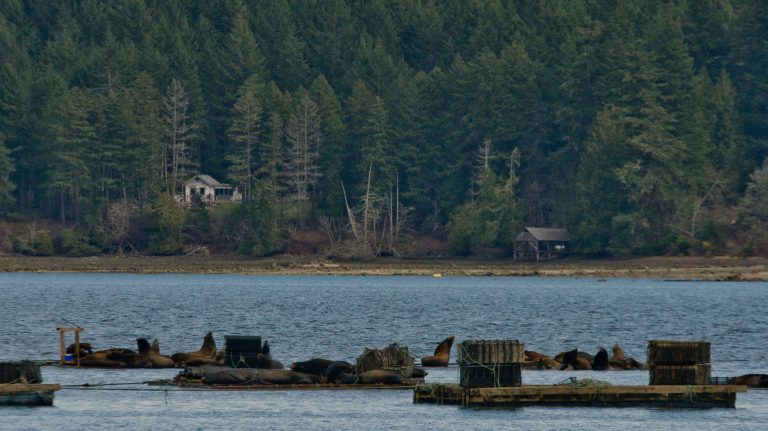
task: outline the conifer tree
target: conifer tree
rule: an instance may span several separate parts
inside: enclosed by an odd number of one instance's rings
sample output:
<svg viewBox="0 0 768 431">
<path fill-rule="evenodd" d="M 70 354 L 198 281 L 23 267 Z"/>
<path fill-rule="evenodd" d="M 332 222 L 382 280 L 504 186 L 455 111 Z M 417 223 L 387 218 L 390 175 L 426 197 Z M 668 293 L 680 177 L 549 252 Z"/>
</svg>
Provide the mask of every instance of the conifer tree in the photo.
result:
<svg viewBox="0 0 768 431">
<path fill-rule="evenodd" d="M 227 157 L 229 164 L 228 173 L 233 182 L 241 187 L 246 200 L 253 200 L 253 192 L 252 188 L 255 181 L 259 143 L 262 135 L 262 109 L 258 97 L 258 93 L 260 86 L 259 80 L 255 75 L 246 80 L 240 89 L 240 94 L 232 110 L 231 124 L 228 130 L 228 134 L 231 141 L 230 153 Z"/>
<path fill-rule="evenodd" d="M 86 161 L 87 150 L 92 146 L 95 139 L 94 129 L 89 119 L 89 101 L 86 94 L 77 87 L 66 91 L 56 100 L 53 109 L 53 121 L 49 128 L 49 134 L 52 144 L 48 169 L 47 189 L 49 194 L 58 198 L 59 206 L 59 219 L 63 222 L 70 216 L 77 220 L 80 214 L 81 199 L 84 192 L 89 186 L 90 174 Z"/>
<path fill-rule="evenodd" d="M 0 214 L 7 213 L 14 201 L 13 193 L 15 186 L 11 180 L 10 176 L 14 172 L 15 167 L 11 158 L 8 150 L 4 142 L 4 137 L 0 133 Z"/>
</svg>

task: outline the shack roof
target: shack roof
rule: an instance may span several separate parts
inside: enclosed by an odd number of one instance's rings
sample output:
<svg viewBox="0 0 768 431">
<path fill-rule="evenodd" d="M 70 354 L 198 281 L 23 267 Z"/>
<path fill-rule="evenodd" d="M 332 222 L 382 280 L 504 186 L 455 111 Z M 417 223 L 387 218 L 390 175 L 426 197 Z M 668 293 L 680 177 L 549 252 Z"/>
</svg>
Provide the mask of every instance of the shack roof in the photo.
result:
<svg viewBox="0 0 768 431">
<path fill-rule="evenodd" d="M 194 176 L 194 177 L 187 181 L 187 183 L 195 181 L 203 182 L 209 186 L 215 188 L 232 188 L 227 184 L 221 183 L 210 176 L 205 174 L 199 174 Z"/>
<path fill-rule="evenodd" d="M 521 241 L 525 241 L 531 238 L 538 241 L 568 241 L 566 229 L 553 228 L 526 227 L 524 232 L 520 233 L 515 240 Z"/>
</svg>

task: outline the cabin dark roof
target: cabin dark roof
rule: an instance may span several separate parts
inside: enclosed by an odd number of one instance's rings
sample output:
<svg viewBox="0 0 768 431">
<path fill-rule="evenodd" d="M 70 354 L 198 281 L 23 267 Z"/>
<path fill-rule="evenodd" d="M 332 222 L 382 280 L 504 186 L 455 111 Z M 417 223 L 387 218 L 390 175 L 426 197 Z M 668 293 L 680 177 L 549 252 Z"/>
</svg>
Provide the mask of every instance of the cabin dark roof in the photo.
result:
<svg viewBox="0 0 768 431">
<path fill-rule="evenodd" d="M 525 231 L 519 234 L 516 239 L 518 241 L 527 241 L 532 239 L 538 241 L 568 241 L 566 229 L 554 228 L 525 227 Z"/>
</svg>

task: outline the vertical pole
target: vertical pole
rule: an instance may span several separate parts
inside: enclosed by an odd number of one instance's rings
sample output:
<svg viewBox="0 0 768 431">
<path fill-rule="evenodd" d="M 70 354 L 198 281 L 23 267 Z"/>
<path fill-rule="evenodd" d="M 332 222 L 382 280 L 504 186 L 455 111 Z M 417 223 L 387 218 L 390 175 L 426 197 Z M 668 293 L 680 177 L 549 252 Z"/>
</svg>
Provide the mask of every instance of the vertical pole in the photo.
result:
<svg viewBox="0 0 768 431">
<path fill-rule="evenodd" d="M 65 334 L 62 328 L 58 328 L 58 329 L 60 336 L 60 359 L 61 365 L 65 365 Z"/>
<path fill-rule="evenodd" d="M 76 367 L 80 368 L 79 367 L 80 361 L 80 341 L 79 337 L 80 329 L 75 329 L 75 342 L 76 362 Z"/>
</svg>

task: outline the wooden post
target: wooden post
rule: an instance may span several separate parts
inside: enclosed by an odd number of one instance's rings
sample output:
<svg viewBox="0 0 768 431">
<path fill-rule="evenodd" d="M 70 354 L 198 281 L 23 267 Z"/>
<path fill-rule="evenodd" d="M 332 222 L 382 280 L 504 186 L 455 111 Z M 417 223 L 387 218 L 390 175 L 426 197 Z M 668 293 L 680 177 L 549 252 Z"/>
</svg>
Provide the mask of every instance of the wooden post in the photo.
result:
<svg viewBox="0 0 768 431">
<path fill-rule="evenodd" d="M 65 334 L 61 327 L 56 329 L 59 331 L 60 337 L 60 361 L 61 365 L 65 365 L 66 362 L 65 359 L 66 346 L 65 345 Z"/>
<path fill-rule="evenodd" d="M 61 365 L 67 365 L 66 356 L 66 332 L 73 332 L 75 335 L 75 356 L 76 360 L 75 365 L 79 368 L 80 360 L 80 340 L 79 333 L 84 329 L 79 327 L 73 328 L 63 327 L 56 328 L 60 335 L 60 361 Z"/>
<path fill-rule="evenodd" d="M 80 335 L 80 330 L 76 330 L 75 333 L 75 342 L 76 362 L 76 367 L 80 368 L 79 367 L 80 361 L 80 340 L 79 333 Z"/>
</svg>

